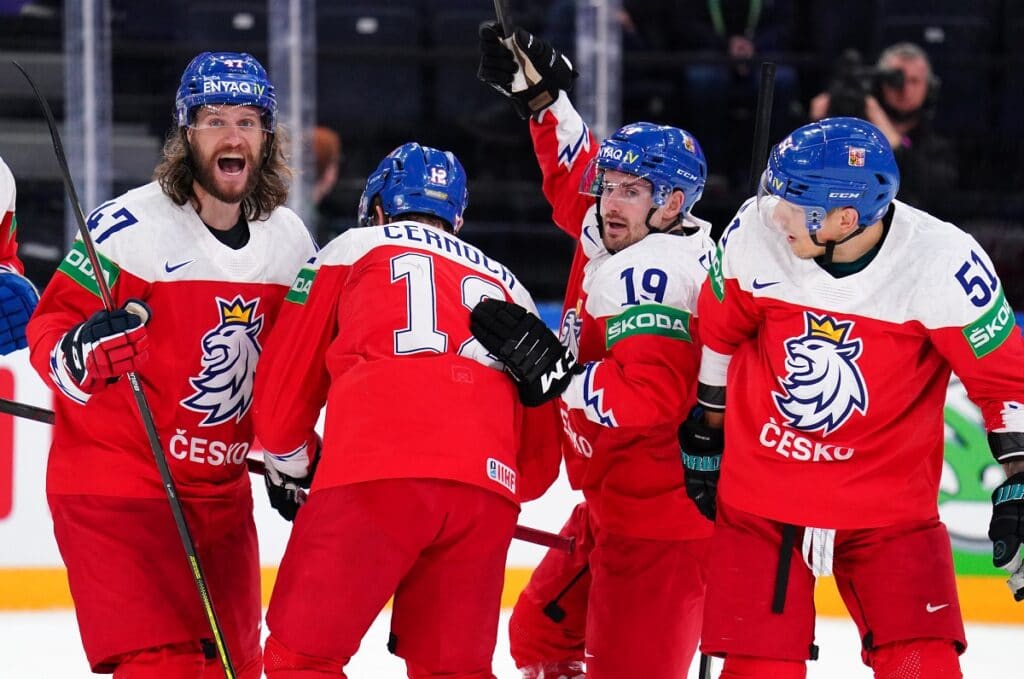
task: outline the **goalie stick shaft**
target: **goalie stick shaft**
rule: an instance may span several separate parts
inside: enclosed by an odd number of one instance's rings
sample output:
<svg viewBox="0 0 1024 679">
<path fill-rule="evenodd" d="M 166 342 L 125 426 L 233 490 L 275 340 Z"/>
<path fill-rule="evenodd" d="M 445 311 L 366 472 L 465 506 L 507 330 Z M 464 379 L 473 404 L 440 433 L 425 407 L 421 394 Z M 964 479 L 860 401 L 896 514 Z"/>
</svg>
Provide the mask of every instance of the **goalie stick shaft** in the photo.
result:
<svg viewBox="0 0 1024 679">
<path fill-rule="evenodd" d="M 226 679 L 235 679 L 235 673 L 194 543 L 190 533 L 163 448 L 158 435 L 151 410 L 136 373 L 132 371 L 126 374 L 157 467 L 162 481 L 179 535 L 189 563 L 189 568 L 201 602 Z M 17 61 L 13 61 L 14 66 L 21 72 L 30 85 L 46 119 L 64 184 L 88 259 L 92 267 L 98 291 L 104 307 L 108 311 L 114 311 L 114 302 L 82 210 L 79 198 L 72 179 L 55 119 L 48 103 L 29 74 Z"/>
<path fill-rule="evenodd" d="M 575 544 L 575 538 L 561 535 L 517 524 L 513 538 L 523 541 L 570 553 L 574 552 Z M 54 421 L 54 412 L 47 409 L 6 399 L 0 398 L 0 414 L 7 414 L 38 422 L 52 425 Z M 265 465 L 261 460 L 254 458 L 246 458 L 246 464 L 248 472 L 262 477 L 265 473 Z"/>
</svg>

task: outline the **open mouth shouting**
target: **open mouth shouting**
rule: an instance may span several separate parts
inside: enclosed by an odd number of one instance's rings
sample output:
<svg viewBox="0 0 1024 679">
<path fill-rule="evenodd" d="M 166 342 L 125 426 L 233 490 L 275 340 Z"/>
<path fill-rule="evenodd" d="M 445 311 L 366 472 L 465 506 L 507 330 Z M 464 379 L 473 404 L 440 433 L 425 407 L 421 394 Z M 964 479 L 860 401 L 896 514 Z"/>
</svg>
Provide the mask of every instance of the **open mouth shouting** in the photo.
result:
<svg viewBox="0 0 1024 679">
<path fill-rule="evenodd" d="M 224 174 L 230 177 L 233 177 L 242 175 L 246 166 L 245 158 L 239 155 L 226 155 L 219 157 L 217 163 L 218 169 Z"/>
</svg>

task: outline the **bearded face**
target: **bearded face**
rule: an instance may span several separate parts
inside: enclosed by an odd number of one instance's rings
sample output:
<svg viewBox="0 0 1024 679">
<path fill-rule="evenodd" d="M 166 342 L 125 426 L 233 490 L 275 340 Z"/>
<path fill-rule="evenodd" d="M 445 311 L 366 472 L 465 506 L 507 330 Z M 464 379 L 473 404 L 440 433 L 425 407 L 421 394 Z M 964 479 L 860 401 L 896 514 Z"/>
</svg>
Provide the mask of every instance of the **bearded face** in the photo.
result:
<svg viewBox="0 0 1024 679">
<path fill-rule="evenodd" d="M 198 111 L 193 124 L 189 127 L 188 136 L 195 162 L 195 181 L 214 198 L 228 204 L 238 204 L 254 191 L 262 164 L 264 145 L 268 143 L 267 134 L 263 127 L 259 108 L 248 106 L 206 106 Z"/>
</svg>

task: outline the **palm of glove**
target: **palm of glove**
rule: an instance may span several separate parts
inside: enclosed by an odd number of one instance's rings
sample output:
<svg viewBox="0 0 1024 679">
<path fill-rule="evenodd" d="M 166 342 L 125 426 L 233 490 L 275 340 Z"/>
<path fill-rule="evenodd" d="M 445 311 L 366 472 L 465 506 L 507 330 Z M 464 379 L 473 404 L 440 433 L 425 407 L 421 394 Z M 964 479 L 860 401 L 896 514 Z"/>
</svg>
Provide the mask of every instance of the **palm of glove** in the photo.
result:
<svg viewBox="0 0 1024 679">
<path fill-rule="evenodd" d="M 570 92 L 578 75 L 569 59 L 555 49 L 548 43 L 521 28 L 515 29 L 513 37 L 503 38 L 499 26 L 494 22 L 485 22 L 479 30 L 481 59 L 478 71 L 478 78 L 509 98 L 520 117 L 525 119 L 551 105 L 562 90 Z"/>
<path fill-rule="evenodd" d="M 1018 553 L 1024 540 L 1024 471 L 1011 476 L 1002 484 L 995 489 L 992 495 L 993 511 L 988 534 L 993 543 L 993 564 L 998 567 L 1003 567 L 1010 563 Z"/>
<path fill-rule="evenodd" d="M 484 299 L 472 311 L 470 329 L 475 338 L 493 355 L 501 361 L 516 380 L 521 402 L 528 406 L 540 405 L 564 392 L 574 375 L 582 371 L 575 358 L 536 315 L 515 304 L 495 299 Z"/>
</svg>

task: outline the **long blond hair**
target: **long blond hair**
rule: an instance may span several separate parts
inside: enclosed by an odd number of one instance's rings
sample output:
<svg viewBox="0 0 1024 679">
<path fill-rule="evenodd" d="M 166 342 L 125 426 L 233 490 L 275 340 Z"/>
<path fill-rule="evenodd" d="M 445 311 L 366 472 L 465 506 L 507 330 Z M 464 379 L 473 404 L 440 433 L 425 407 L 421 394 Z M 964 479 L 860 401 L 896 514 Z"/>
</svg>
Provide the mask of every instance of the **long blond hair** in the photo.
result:
<svg viewBox="0 0 1024 679">
<path fill-rule="evenodd" d="M 290 183 L 293 173 L 288 164 L 283 150 L 287 144 L 287 133 L 278 125 L 275 132 L 265 139 L 264 161 L 257 176 L 256 184 L 251 194 L 242 200 L 241 206 L 242 214 L 249 222 L 267 218 L 272 211 L 287 201 Z M 154 169 L 154 179 L 159 182 L 164 193 L 178 205 L 183 205 L 189 200 L 198 211 L 200 207 L 193 187 L 196 176 L 194 154 L 187 138 L 187 127 L 180 127 L 169 132 L 164 144 L 162 162 Z"/>
</svg>

